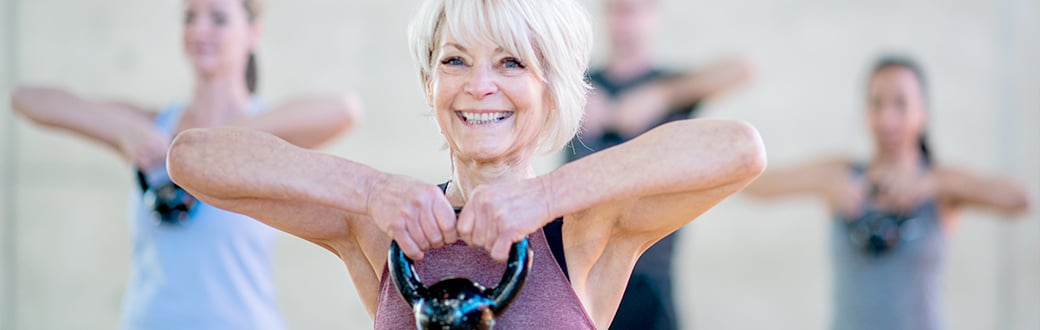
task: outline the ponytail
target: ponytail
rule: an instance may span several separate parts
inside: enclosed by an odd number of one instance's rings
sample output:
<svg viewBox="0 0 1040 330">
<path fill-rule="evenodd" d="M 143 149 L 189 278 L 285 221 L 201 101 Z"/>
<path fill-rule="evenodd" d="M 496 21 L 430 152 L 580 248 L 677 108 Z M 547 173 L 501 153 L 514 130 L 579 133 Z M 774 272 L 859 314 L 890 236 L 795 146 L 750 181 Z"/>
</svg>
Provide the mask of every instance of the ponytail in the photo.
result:
<svg viewBox="0 0 1040 330">
<path fill-rule="evenodd" d="M 256 61 L 255 50 L 251 50 L 248 56 L 245 77 L 247 88 L 250 94 L 255 94 L 257 89 L 258 81 L 258 67 Z M 257 24 L 257 20 L 262 11 L 262 4 L 260 0 L 243 0 L 242 3 L 251 24 Z"/>
<path fill-rule="evenodd" d="M 932 166 L 932 158 L 929 145 L 927 139 L 927 133 L 922 132 L 920 136 L 918 141 L 919 143 L 919 147 L 924 165 L 929 168 L 933 167 Z"/>
<path fill-rule="evenodd" d="M 248 56 L 248 58 L 245 75 L 245 79 L 248 90 L 250 94 L 255 94 L 257 89 L 258 81 L 258 73 L 256 61 L 255 57 L 255 53 L 251 51 Z"/>
</svg>

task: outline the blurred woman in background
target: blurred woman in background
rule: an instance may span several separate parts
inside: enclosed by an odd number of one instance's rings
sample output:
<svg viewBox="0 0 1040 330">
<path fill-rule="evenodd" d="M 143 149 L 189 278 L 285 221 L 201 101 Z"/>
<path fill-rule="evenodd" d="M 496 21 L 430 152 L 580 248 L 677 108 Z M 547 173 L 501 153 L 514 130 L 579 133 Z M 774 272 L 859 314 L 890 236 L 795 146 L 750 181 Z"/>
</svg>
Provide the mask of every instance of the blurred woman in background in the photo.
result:
<svg viewBox="0 0 1040 330">
<path fill-rule="evenodd" d="M 834 275 L 833 329 L 944 329 L 941 276 L 946 253 L 946 236 L 953 228 L 958 210 L 967 207 L 979 207 L 1009 214 L 1024 213 L 1031 200 L 1023 187 L 1009 179 L 996 177 L 939 163 L 933 158 L 926 140 L 926 125 L 929 112 L 925 76 L 917 63 L 905 57 L 884 57 L 873 66 L 867 86 L 865 114 L 874 142 L 874 157 L 864 162 L 846 158 L 833 158 L 784 169 L 768 171 L 745 190 L 753 196 L 768 198 L 801 194 L 814 195 L 824 199 L 835 217 L 832 244 Z"/>
<path fill-rule="evenodd" d="M 130 223 L 133 240 L 130 282 L 124 296 L 121 329 L 282 329 L 284 325 L 276 304 L 271 265 L 271 250 L 277 231 L 245 216 L 218 209 L 197 200 L 170 182 L 165 169 L 166 153 L 173 135 L 183 130 L 198 127 L 237 126 L 267 131 L 302 147 L 315 147 L 348 130 L 358 118 L 361 105 L 351 97 L 342 95 L 315 95 L 293 99 L 270 110 L 255 96 L 257 77 L 255 57 L 260 31 L 258 20 L 261 10 L 259 0 L 186 0 L 184 8 L 183 47 L 194 73 L 193 93 L 187 103 L 170 104 L 158 110 L 114 102 L 85 99 L 65 91 L 42 87 L 20 87 L 12 94 L 12 104 L 15 111 L 37 124 L 72 132 L 107 146 L 127 159 L 138 171 L 136 179 L 141 188 L 132 198 Z"/>
<path fill-rule="evenodd" d="M 665 69 L 653 60 L 653 39 L 660 34 L 660 23 L 663 3 L 659 0 L 605 0 L 605 22 L 609 43 L 605 66 L 590 71 L 589 78 L 593 88 L 586 106 L 586 116 L 578 135 L 564 151 L 568 162 L 625 142 L 655 127 L 674 121 L 687 119 L 699 115 L 702 103 L 745 85 L 754 76 L 754 66 L 749 60 L 738 57 L 727 58 L 702 68 L 681 71 Z M 657 242 L 644 253 L 636 264 L 617 313 L 611 326 L 612 329 L 644 329 L 667 330 L 680 328 L 673 295 L 672 264 L 675 246 L 681 231 L 676 231 Z"/>
</svg>

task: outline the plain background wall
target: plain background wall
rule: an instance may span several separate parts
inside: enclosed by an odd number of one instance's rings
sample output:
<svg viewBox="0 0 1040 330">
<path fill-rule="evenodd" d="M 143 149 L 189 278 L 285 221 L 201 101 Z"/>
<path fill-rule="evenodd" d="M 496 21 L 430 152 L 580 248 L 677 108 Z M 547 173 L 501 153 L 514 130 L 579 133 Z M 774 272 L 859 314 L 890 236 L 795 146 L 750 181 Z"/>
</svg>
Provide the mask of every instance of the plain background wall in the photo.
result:
<svg viewBox="0 0 1040 330">
<path fill-rule="evenodd" d="M 658 45 L 660 60 L 674 68 L 693 68 L 728 54 L 745 54 L 757 60 L 761 70 L 757 82 L 707 105 L 706 116 L 747 120 L 759 128 L 766 142 L 771 168 L 831 155 L 850 155 L 866 160 L 871 151 L 861 112 L 865 73 L 874 55 L 891 50 L 912 54 L 922 62 L 931 80 L 932 119 L 930 126 L 933 147 L 940 162 L 1011 176 L 1040 192 L 1040 68 L 1040 2 L 1030 0 L 878 1 L 758 0 L 740 1 L 667 0 Z M 1 329 L 110 329 L 118 323 L 120 301 L 128 273 L 130 242 L 126 216 L 132 185 L 131 168 L 110 150 L 67 134 L 34 127 L 11 115 L 5 99 L 0 114 L 0 249 Z M 409 174 L 432 183 L 447 179 L 447 155 L 421 97 L 416 72 L 408 54 L 405 30 L 416 1 L 268 0 L 262 22 L 265 34 L 259 54 L 262 95 L 271 103 L 302 92 L 355 90 L 366 100 L 366 120 L 348 136 L 329 145 L 325 150 L 394 173 Z M 685 228 L 677 260 L 681 314 L 685 327 L 705 329 L 823 329 L 829 324 L 830 278 L 827 244 L 830 218 L 820 201 L 799 198 L 763 203 L 737 195 Z M 91 98 L 114 98 L 157 107 L 188 97 L 191 77 L 180 50 L 181 1 L 73 0 L 0 0 L 0 95 L 6 95 L 16 83 L 41 83 L 62 87 Z M 1040 211 L 1014 221 L 987 212 L 967 211 L 950 238 L 945 287 L 948 320 L 952 329 L 1040 329 Z M 325 250 L 287 235 L 277 243 L 275 266 L 280 304 L 291 329 L 369 328 L 372 324 L 356 296 L 343 264 Z M 539 160 L 539 171 L 551 170 L 558 158 L 552 156 Z M 602 11 L 599 1 L 584 0 L 595 17 Z"/>
</svg>

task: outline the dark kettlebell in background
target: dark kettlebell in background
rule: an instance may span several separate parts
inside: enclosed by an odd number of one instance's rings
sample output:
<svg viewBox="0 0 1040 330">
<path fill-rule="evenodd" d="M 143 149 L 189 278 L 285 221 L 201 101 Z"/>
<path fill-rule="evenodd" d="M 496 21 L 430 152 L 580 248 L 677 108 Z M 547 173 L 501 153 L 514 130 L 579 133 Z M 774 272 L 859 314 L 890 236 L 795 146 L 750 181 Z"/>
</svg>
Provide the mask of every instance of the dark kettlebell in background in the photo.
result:
<svg viewBox="0 0 1040 330">
<path fill-rule="evenodd" d="M 187 221 L 189 213 L 194 207 L 196 203 L 196 199 L 191 195 L 180 187 L 172 182 L 166 182 L 163 184 L 155 186 L 151 186 L 148 182 L 146 174 L 138 168 L 137 173 L 138 183 L 143 193 L 143 202 L 147 208 L 151 209 L 158 220 L 158 224 L 177 225 Z"/>
<path fill-rule="evenodd" d="M 497 286 L 489 289 L 468 279 L 456 277 L 444 279 L 426 288 L 416 273 L 412 260 L 407 257 L 394 240 L 391 245 L 388 257 L 388 266 L 392 281 L 405 300 L 414 310 L 417 329 L 492 329 L 496 318 L 501 315 L 522 289 L 532 263 L 533 253 L 526 238 L 512 245 L 506 270 Z"/>
</svg>

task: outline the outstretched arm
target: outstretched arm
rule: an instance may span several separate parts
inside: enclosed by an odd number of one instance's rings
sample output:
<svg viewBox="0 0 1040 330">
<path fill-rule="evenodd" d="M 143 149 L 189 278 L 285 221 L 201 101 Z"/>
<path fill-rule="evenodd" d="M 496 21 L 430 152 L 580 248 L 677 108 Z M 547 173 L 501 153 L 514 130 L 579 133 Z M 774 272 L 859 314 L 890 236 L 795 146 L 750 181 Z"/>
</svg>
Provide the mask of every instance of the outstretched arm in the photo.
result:
<svg viewBox="0 0 1040 330">
<path fill-rule="evenodd" d="M 745 84 L 754 78 L 755 70 L 752 62 L 744 58 L 732 58 L 717 63 L 702 70 L 685 73 L 673 78 L 659 80 L 621 95 L 617 102 L 613 117 L 608 120 L 613 128 L 624 136 L 634 136 L 643 132 L 657 124 L 674 109 L 688 107 L 699 101 L 717 97 Z"/>
<path fill-rule="evenodd" d="M 755 128 L 743 122 L 719 120 L 685 120 L 663 125 L 629 142 L 565 165 L 544 178 L 550 188 L 550 210 L 555 215 L 571 214 L 584 211 L 616 213 L 615 236 L 634 236 L 651 243 L 686 224 L 728 196 L 743 188 L 763 171 L 766 165 L 765 149 Z"/>
<path fill-rule="evenodd" d="M 91 101 L 61 90 L 42 87 L 19 87 L 12 94 L 11 99 L 12 109 L 38 125 L 66 130 L 107 146 L 119 153 L 140 168 L 149 168 L 162 163 L 169 140 L 154 130 L 152 122 L 155 113 L 124 104 Z"/>
<path fill-rule="evenodd" d="M 942 167 L 936 170 L 936 183 L 939 197 L 950 202 L 955 206 L 971 206 L 987 208 L 1009 215 L 1024 214 L 1030 207 L 1032 197 L 1022 185 L 1009 179 L 982 175 L 961 169 Z"/>
<path fill-rule="evenodd" d="M 755 64 L 752 60 L 742 57 L 733 57 L 716 63 L 702 70 L 685 74 L 671 82 L 669 94 L 669 101 L 673 107 L 688 105 L 701 100 L 716 97 L 730 91 L 749 82 L 754 79 L 756 72 Z"/>
<path fill-rule="evenodd" d="M 248 215 L 281 230 L 327 247 L 343 240 L 353 239 L 352 226 L 368 221 L 399 243 L 409 256 L 417 259 L 422 257 L 422 250 L 454 240 L 454 212 L 439 188 L 407 177 L 383 173 L 362 164 L 319 152 L 302 149 L 270 134 L 249 129 L 235 128 L 188 129 L 175 138 L 169 153 L 168 170 L 174 181 L 204 201 L 218 207 Z"/>
<path fill-rule="evenodd" d="M 270 133 L 300 147 L 309 148 L 317 147 L 348 130 L 361 120 L 363 114 L 361 101 L 355 95 L 312 95 L 295 98 L 279 105 L 269 112 L 245 120 L 234 126 L 246 127 Z"/>
<path fill-rule="evenodd" d="M 851 175 L 851 161 L 841 158 L 822 160 L 796 166 L 767 171 L 745 188 L 744 192 L 753 197 L 764 199 L 769 199 L 795 195 L 809 195 L 823 198 L 830 208 L 844 215 L 853 216 L 859 212 L 861 203 L 867 197 L 866 182 L 862 179 Z"/>
<path fill-rule="evenodd" d="M 473 193 L 459 220 L 459 233 L 470 243 L 488 248 L 496 259 L 504 260 L 510 244 L 557 217 L 567 216 L 569 221 L 601 221 L 597 223 L 579 224 L 581 228 L 607 227 L 613 238 L 620 238 L 643 248 L 692 220 L 725 198 L 742 188 L 762 172 L 765 166 L 765 152 L 757 131 L 746 123 L 732 121 L 696 119 L 679 121 L 660 126 L 631 141 L 567 164 L 547 175 L 517 183 L 478 187 Z"/>
<path fill-rule="evenodd" d="M 799 194 L 820 195 L 826 195 L 832 185 L 841 178 L 849 176 L 849 162 L 838 159 L 833 159 L 813 162 L 797 166 L 766 171 L 743 191 L 754 197 L 763 198 L 773 198 Z"/>
</svg>

